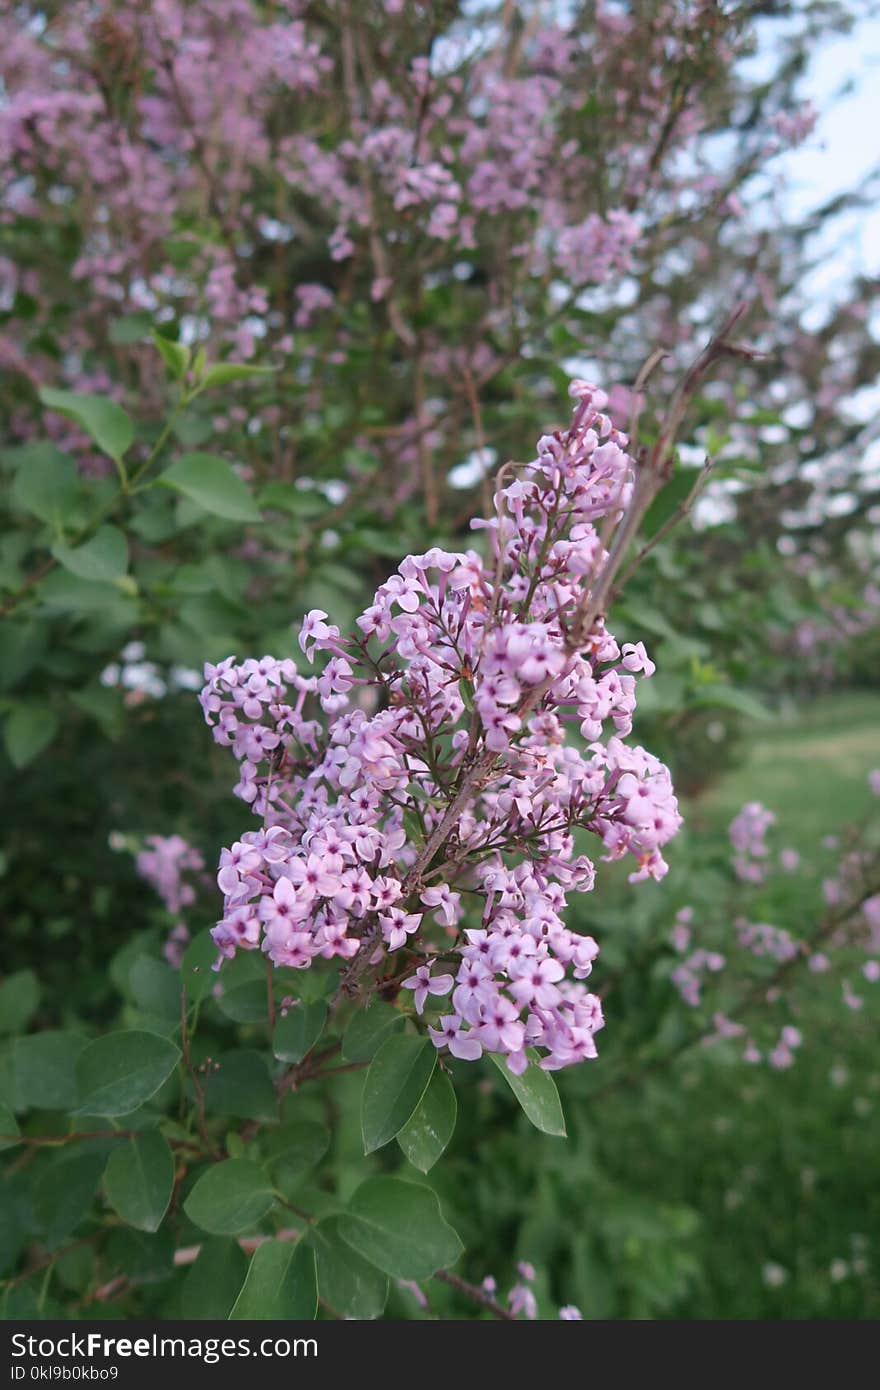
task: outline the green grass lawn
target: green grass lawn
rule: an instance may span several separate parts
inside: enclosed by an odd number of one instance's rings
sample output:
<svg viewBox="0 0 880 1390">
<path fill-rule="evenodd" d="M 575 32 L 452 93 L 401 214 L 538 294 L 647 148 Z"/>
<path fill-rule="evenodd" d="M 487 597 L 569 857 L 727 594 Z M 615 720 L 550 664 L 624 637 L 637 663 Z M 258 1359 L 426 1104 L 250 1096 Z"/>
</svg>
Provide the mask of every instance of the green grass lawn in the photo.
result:
<svg viewBox="0 0 880 1390">
<path fill-rule="evenodd" d="M 759 800 L 777 815 L 779 840 L 803 850 L 846 823 L 858 822 L 876 801 L 867 784 L 867 773 L 880 765 L 880 692 L 855 692 L 819 699 L 770 725 L 755 725 L 745 762 L 684 808 L 692 829 L 722 830 L 746 801 Z"/>
</svg>

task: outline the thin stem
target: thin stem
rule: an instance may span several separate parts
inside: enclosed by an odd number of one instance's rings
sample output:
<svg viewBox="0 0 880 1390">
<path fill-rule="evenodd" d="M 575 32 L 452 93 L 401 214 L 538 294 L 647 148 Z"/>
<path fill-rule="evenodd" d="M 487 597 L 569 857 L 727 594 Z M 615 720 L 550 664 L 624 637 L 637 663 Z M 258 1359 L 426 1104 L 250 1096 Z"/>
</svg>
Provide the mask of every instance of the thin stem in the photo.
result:
<svg viewBox="0 0 880 1390">
<path fill-rule="evenodd" d="M 106 1139 L 127 1139 L 139 1137 L 144 1131 L 130 1129 L 112 1129 L 91 1131 L 75 1132 L 63 1135 L 42 1135 L 34 1136 L 22 1134 L 0 1134 L 0 1143 L 50 1148 L 62 1147 L 72 1143 Z M 168 1141 L 172 1148 L 187 1149 L 196 1152 L 201 1152 L 199 1146 L 184 1140 L 172 1139 Z"/>
<path fill-rule="evenodd" d="M 438 1269 L 432 1277 L 448 1285 L 486 1309 L 496 1318 L 500 1320 L 518 1320 L 514 1314 L 478 1286 L 471 1284 L 452 1272 Z"/>
<path fill-rule="evenodd" d="M 675 441 L 693 397 L 706 373 L 717 360 L 727 355 L 744 356 L 752 360 L 760 354 L 730 343 L 728 337 L 744 315 L 747 305 L 742 303 L 726 317 L 721 327 L 685 373 L 673 396 L 657 438 L 640 467 L 631 501 L 623 518 L 615 533 L 606 562 L 594 584 L 589 585 L 574 616 L 570 636 L 571 646 L 580 646 L 587 640 L 596 620 L 606 609 L 617 573 L 651 503 L 671 474 Z"/>
<path fill-rule="evenodd" d="M 265 959 L 268 1021 L 270 1041 L 274 1043 L 274 1037 L 276 1021 L 276 1013 L 273 986 L 273 966 L 267 955 Z"/>
<path fill-rule="evenodd" d="M 206 1148 L 213 1152 L 213 1146 L 207 1131 L 205 1108 L 205 1093 L 192 1062 L 189 1038 L 187 1026 L 186 991 L 185 986 L 181 991 L 181 1014 L 180 1018 L 182 1062 L 192 1082 L 195 1091 L 197 1103 L 197 1119 L 200 1136 Z"/>
</svg>

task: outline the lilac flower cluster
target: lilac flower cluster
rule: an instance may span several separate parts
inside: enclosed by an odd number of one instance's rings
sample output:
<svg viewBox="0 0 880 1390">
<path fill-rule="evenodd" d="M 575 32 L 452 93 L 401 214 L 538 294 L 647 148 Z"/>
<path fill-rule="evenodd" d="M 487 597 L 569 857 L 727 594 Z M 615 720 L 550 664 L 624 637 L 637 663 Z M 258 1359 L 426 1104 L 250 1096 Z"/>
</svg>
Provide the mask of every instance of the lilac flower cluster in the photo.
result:
<svg viewBox="0 0 880 1390">
<path fill-rule="evenodd" d="M 684 1002 L 694 1009 L 705 1003 L 712 1012 L 711 1027 L 702 1040 L 707 1044 L 736 1040 L 743 1061 L 784 1070 L 793 1065 L 804 1036 L 795 1022 L 779 1024 L 775 1038 L 764 1028 L 758 1038 L 736 1016 L 737 1011 L 748 1014 L 750 1002 L 785 1006 L 794 1020 L 804 1011 L 789 974 L 790 967 L 802 960 L 810 975 L 836 977 L 844 1007 L 858 1013 L 866 1002 L 847 976 L 856 967 L 867 984 L 880 982 L 880 858 L 871 828 L 846 833 L 847 846 L 833 873 L 821 881 L 826 915 L 802 936 L 776 925 L 735 915 L 732 925 L 736 943 L 747 956 L 738 958 L 731 946 L 731 913 L 726 906 L 721 929 L 713 935 L 726 954 L 711 949 L 707 943 L 691 950 L 694 909 L 689 906 L 678 910 L 669 940 L 681 958 L 671 969 L 670 978 Z M 777 817 L 759 802 L 747 803 L 729 825 L 734 873 L 741 882 L 762 885 L 774 871 L 800 872 L 801 854 L 789 847 L 772 858 L 766 836 Z M 880 770 L 868 772 L 868 786 L 880 796 Z M 822 848 L 839 851 L 842 836 L 824 836 Z M 709 993 L 710 975 L 725 971 L 722 988 Z M 739 976 L 752 987 L 741 991 L 738 1003 L 733 988 Z"/>
<path fill-rule="evenodd" d="M 557 239 L 556 263 L 571 283 L 577 285 L 591 281 L 603 284 L 615 271 L 624 272 L 629 271 L 631 260 L 630 250 L 638 240 L 639 228 L 634 219 L 625 211 L 611 210 L 606 221 L 595 214 L 590 214 L 584 221 L 564 228 Z"/>
<path fill-rule="evenodd" d="M 704 979 L 708 973 L 716 974 L 725 968 L 726 957 L 718 952 L 699 949 L 690 954 L 684 961 L 673 969 L 670 977 L 684 1002 L 694 1008 L 700 1004 Z"/>
<path fill-rule="evenodd" d="M 465 1286 L 467 1292 L 479 1302 L 490 1301 L 497 1316 L 504 1316 L 514 1319 L 523 1318 L 531 1321 L 538 1317 L 538 1305 L 532 1286 L 536 1278 L 536 1268 L 528 1261 L 518 1261 L 516 1266 L 518 1278 L 508 1294 L 506 1306 L 498 1302 L 498 1283 L 493 1275 L 486 1275 L 478 1286 Z M 412 1294 L 421 1309 L 429 1310 L 429 1301 L 419 1284 L 410 1280 L 397 1280 L 398 1286 Z M 558 1309 L 558 1320 L 583 1320 L 583 1313 L 576 1305 L 568 1304 Z"/>
<path fill-rule="evenodd" d="M 196 888 L 193 880 L 202 877 L 205 866 L 202 854 L 179 835 L 166 836 L 150 835 L 146 839 L 144 848 L 136 854 L 135 865 L 138 873 L 157 893 L 175 923 L 165 945 L 165 955 L 171 964 L 178 965 L 190 936 L 184 918 L 185 910 L 196 901 Z"/>
<path fill-rule="evenodd" d="M 787 930 L 770 924 L 758 923 L 751 923 L 743 919 L 738 919 L 735 926 L 739 943 L 757 957 L 767 957 L 781 963 L 794 959 L 802 948 Z"/>
<path fill-rule="evenodd" d="M 654 671 L 641 643 L 619 646 L 598 617 L 584 634 L 579 625 L 591 581 L 607 555 L 596 524 L 609 513 L 615 521 L 629 502 L 633 471 L 625 440 L 604 412 L 605 394 L 577 381 L 570 428 L 542 437 L 536 460 L 498 490 L 495 519 L 474 524 L 489 531 L 490 557 L 435 549 L 405 559 L 357 620 L 359 633 L 345 638 L 321 609 L 306 614 L 298 642 L 313 670 L 303 675 L 291 659 L 228 660 L 207 668 L 201 706 L 218 742 L 231 748 L 241 767 L 236 792 L 263 822 L 221 854 L 218 881 L 226 902 L 213 936 L 223 956 L 260 947 L 276 966 L 308 967 L 315 958 L 360 958 L 410 990 L 418 1014 L 431 996 L 451 996 L 452 1009 L 427 1030 L 437 1047 L 471 1060 L 487 1051 L 505 1055 L 512 1072 L 525 1069 L 528 1048 L 540 1049 L 542 1067 L 554 1070 L 594 1056 L 602 1008 L 585 984 L 599 947 L 564 925 L 566 894 L 591 890 L 596 868 L 577 843 L 577 831 L 593 834 L 609 860 L 634 857 L 633 881 L 666 874 L 662 850 L 681 824 L 669 772 L 652 754 L 623 742 L 631 728 L 636 677 Z M 482 905 L 476 920 L 466 925 L 462 896 L 467 893 Z M 434 960 L 442 955 L 453 970 L 433 973 Z M 579 728 L 580 742 L 566 742 L 566 724 Z"/>
<path fill-rule="evenodd" d="M 518 1277 L 507 1297 L 507 1307 L 514 1318 L 522 1317 L 528 1320 L 535 1320 L 538 1315 L 538 1305 L 532 1286 L 536 1278 L 536 1268 L 528 1261 L 518 1261 L 516 1268 Z M 558 1314 L 559 1320 L 583 1320 L 583 1314 L 577 1306 L 569 1304 L 560 1308 Z M 488 1297 L 495 1298 L 498 1291 L 497 1282 L 493 1276 L 489 1275 L 482 1280 L 481 1289 Z"/>
<path fill-rule="evenodd" d="M 765 875 L 765 866 L 763 862 L 769 853 L 765 838 L 768 830 L 776 823 L 776 816 L 759 802 L 751 802 L 744 805 L 729 827 L 729 835 L 736 854 L 733 860 L 734 871 L 739 879 L 746 882 L 761 882 Z"/>
</svg>

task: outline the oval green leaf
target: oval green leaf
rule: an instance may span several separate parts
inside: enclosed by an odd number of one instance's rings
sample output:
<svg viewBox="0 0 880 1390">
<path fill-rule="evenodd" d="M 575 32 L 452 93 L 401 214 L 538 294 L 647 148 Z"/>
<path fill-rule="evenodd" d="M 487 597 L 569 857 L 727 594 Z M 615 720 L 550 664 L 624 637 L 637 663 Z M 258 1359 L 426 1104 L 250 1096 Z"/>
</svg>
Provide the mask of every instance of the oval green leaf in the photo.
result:
<svg viewBox="0 0 880 1390">
<path fill-rule="evenodd" d="M 392 1006 L 380 1001 L 374 1003 L 368 1008 L 361 1008 L 353 1015 L 344 1032 L 342 1044 L 342 1056 L 345 1061 L 356 1062 L 370 1061 L 389 1036 L 402 1030 L 406 1019 Z"/>
<path fill-rule="evenodd" d="M 15 1146 L 18 1142 L 20 1131 L 18 1124 L 11 1110 L 0 1101 L 0 1152 Z"/>
<path fill-rule="evenodd" d="M 186 951 L 181 964 L 180 975 L 181 984 L 186 991 L 187 1001 L 192 1002 L 202 1000 L 212 992 L 218 980 L 218 974 L 213 968 L 218 958 L 218 949 L 211 936 L 210 929 L 205 928 L 195 936 Z"/>
<path fill-rule="evenodd" d="M 229 1315 L 231 1320 L 314 1320 L 317 1310 L 317 1286 L 314 1250 L 303 1244 L 273 1239 L 259 1245 L 252 1257 L 245 1281 Z"/>
<path fill-rule="evenodd" d="M 190 360 L 191 350 L 183 344 L 170 340 L 154 329 L 152 335 L 153 343 L 162 358 L 168 372 L 172 379 L 180 380 L 185 376 Z"/>
<path fill-rule="evenodd" d="M 158 481 L 182 494 L 206 511 L 232 521 L 253 522 L 260 520 L 260 513 L 247 487 L 228 461 L 212 454 L 198 452 L 184 455 L 162 474 Z"/>
<path fill-rule="evenodd" d="M 181 1293 L 181 1314 L 184 1319 L 205 1320 L 226 1320 L 240 1290 L 247 1271 L 247 1259 L 236 1239 L 215 1237 L 204 1242 L 195 1261 L 186 1277 Z"/>
<path fill-rule="evenodd" d="M 72 1032 L 47 1030 L 41 1033 L 18 1038 L 13 1048 L 13 1068 L 15 1103 L 17 1109 L 67 1109 L 75 1106 L 77 1093 L 75 1065 L 86 1045 L 85 1039 Z"/>
<path fill-rule="evenodd" d="M 130 1113 L 151 1098 L 170 1075 L 180 1059 L 180 1050 L 167 1039 L 146 1031 L 131 1030 L 107 1034 L 89 1043 L 77 1059 L 76 1068 L 79 1111 L 96 1116 L 116 1116 Z"/>
<path fill-rule="evenodd" d="M 322 1001 L 310 1004 L 296 1003 L 290 1007 L 285 1015 L 277 1019 L 273 1040 L 274 1055 L 280 1060 L 289 1063 L 299 1063 L 316 1043 L 323 1030 L 327 1015 L 327 1005 Z"/>
<path fill-rule="evenodd" d="M 174 1181 L 174 1159 L 168 1142 L 158 1130 L 147 1130 L 128 1139 L 112 1151 L 104 1176 L 104 1186 L 110 1204 L 124 1222 L 140 1230 L 154 1232 L 159 1228 L 169 1205 Z"/>
<path fill-rule="evenodd" d="M 437 1161 L 448 1145 L 454 1132 L 457 1116 L 457 1103 L 454 1089 L 448 1076 L 438 1069 L 434 1073 L 422 1098 L 409 1120 L 397 1135 L 398 1144 L 409 1161 L 423 1173 L 427 1173 Z"/>
<path fill-rule="evenodd" d="M 205 1100 L 209 1113 L 235 1116 L 242 1119 L 273 1121 L 277 1118 L 278 1097 L 271 1080 L 264 1055 L 255 1051 L 243 1049 L 222 1054 L 216 1058 L 204 1084 Z"/>
<path fill-rule="evenodd" d="M 60 542 L 55 544 L 52 549 L 53 556 L 64 568 L 80 578 L 95 582 L 115 582 L 126 573 L 128 566 L 128 547 L 126 539 L 122 532 L 112 525 L 106 525 L 101 527 L 91 539 L 76 547 L 72 548 Z"/>
<path fill-rule="evenodd" d="M 319 1295 L 328 1307 L 343 1318 L 355 1320 L 372 1320 L 380 1317 L 385 1307 L 388 1291 L 388 1277 L 361 1256 L 342 1239 L 338 1231 L 338 1219 L 332 1217 L 322 1221 L 310 1231 L 309 1240 L 315 1252 Z"/>
<path fill-rule="evenodd" d="M 538 1066 L 534 1050 L 528 1049 L 530 1060 L 526 1070 L 519 1076 L 514 1075 L 507 1066 L 505 1058 L 496 1054 L 489 1054 L 491 1060 L 496 1066 L 513 1092 L 526 1116 L 536 1128 L 549 1135 L 566 1138 L 567 1133 L 561 1104 L 556 1086 L 552 1076 Z"/>
<path fill-rule="evenodd" d="M 107 398 L 42 387 L 39 393 L 42 403 L 50 409 L 74 421 L 94 440 L 100 450 L 119 463 L 134 440 L 134 427 L 127 413 L 114 401 Z"/>
<path fill-rule="evenodd" d="M 14 705 L 5 722 L 4 731 L 5 745 L 11 761 L 16 768 L 21 768 L 33 761 L 54 738 L 59 728 L 59 717 L 48 703 L 39 700 Z"/>
<path fill-rule="evenodd" d="M 46 444 L 30 448 L 18 468 L 12 490 L 12 496 L 17 504 L 39 519 L 60 530 L 75 507 L 80 489 L 80 481 L 74 461 L 50 445 Z"/>
<path fill-rule="evenodd" d="M 347 1212 L 338 1218 L 339 1235 L 354 1251 L 394 1279 L 421 1280 L 454 1263 L 461 1255 L 463 1247 L 458 1235 L 443 1217 L 436 1194 L 429 1188 L 394 1178 L 382 1176 L 368 1179 L 354 1193 Z"/>
<path fill-rule="evenodd" d="M 229 1159 L 216 1164 L 201 1175 L 184 1203 L 184 1210 L 193 1223 L 212 1235 L 235 1235 L 254 1228 L 274 1203 L 275 1195 L 267 1174 L 259 1164 L 247 1159 Z"/>
<path fill-rule="evenodd" d="M 437 1053 L 430 1040 L 418 1036 L 393 1036 L 385 1041 L 374 1057 L 366 1076 L 362 1097 L 361 1122 L 365 1154 L 369 1154 L 392 1140 L 408 1121 L 424 1095 L 436 1064 Z"/>
<path fill-rule="evenodd" d="M 91 1212 L 95 1196 L 106 1162 L 106 1152 L 79 1152 L 75 1151 L 54 1156 L 35 1183 L 33 1198 L 34 1215 L 45 1240 L 51 1248 L 61 1244 Z"/>
<path fill-rule="evenodd" d="M 39 983 L 36 976 L 32 970 L 27 969 L 11 973 L 0 985 L 0 1034 L 13 1034 L 21 1031 L 36 1008 L 39 998 Z"/>
<path fill-rule="evenodd" d="M 199 384 L 204 390 L 242 380 L 273 375 L 275 368 L 263 365 L 254 365 L 234 363 L 216 363 L 206 368 Z"/>
<path fill-rule="evenodd" d="M 264 1148 L 265 1157 L 277 1186 L 284 1193 L 295 1187 L 305 1174 L 319 1162 L 329 1147 L 330 1133 L 325 1126 L 315 1121 L 303 1120 L 288 1123 L 267 1132 Z"/>
</svg>

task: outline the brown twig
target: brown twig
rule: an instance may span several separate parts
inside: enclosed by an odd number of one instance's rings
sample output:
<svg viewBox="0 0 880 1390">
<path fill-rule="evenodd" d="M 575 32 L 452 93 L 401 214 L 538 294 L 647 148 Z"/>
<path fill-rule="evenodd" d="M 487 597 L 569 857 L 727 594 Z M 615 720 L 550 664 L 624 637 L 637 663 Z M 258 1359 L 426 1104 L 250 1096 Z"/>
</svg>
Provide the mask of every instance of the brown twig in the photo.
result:
<svg viewBox="0 0 880 1390">
<path fill-rule="evenodd" d="M 571 646 L 580 647 L 586 642 L 597 618 L 606 608 L 617 573 L 650 505 L 671 474 L 675 442 L 693 397 L 705 375 L 716 361 L 727 355 L 744 356 L 752 360 L 759 354 L 731 343 L 728 337 L 746 313 L 747 304 L 741 303 L 726 318 L 718 331 L 687 370 L 673 395 L 656 440 L 641 463 L 630 503 L 614 535 L 606 561 L 596 581 L 589 585 L 575 613 L 570 633 Z"/>
<path fill-rule="evenodd" d="M 438 1270 L 432 1277 L 448 1285 L 486 1309 L 496 1318 L 500 1320 L 518 1320 L 513 1313 L 498 1302 L 481 1288 L 466 1281 L 459 1276 L 447 1270 Z"/>
<path fill-rule="evenodd" d="M 289 1091 L 296 1091 L 304 1081 L 315 1079 L 323 1061 L 334 1055 L 341 1050 L 341 1041 L 336 1041 L 317 1053 L 310 1052 L 281 1077 L 275 1085 L 279 1095 L 283 1095 Z"/>
<path fill-rule="evenodd" d="M 62 1135 L 44 1135 L 34 1136 L 23 1134 L 0 1134 L 0 1143 L 12 1145 L 17 1144 L 35 1147 L 62 1147 L 74 1142 L 107 1139 L 129 1139 L 138 1137 L 145 1131 L 130 1129 L 109 1130 L 74 1132 Z M 168 1141 L 172 1148 L 187 1149 L 197 1152 L 201 1151 L 198 1145 L 184 1140 L 172 1139 Z"/>
</svg>

